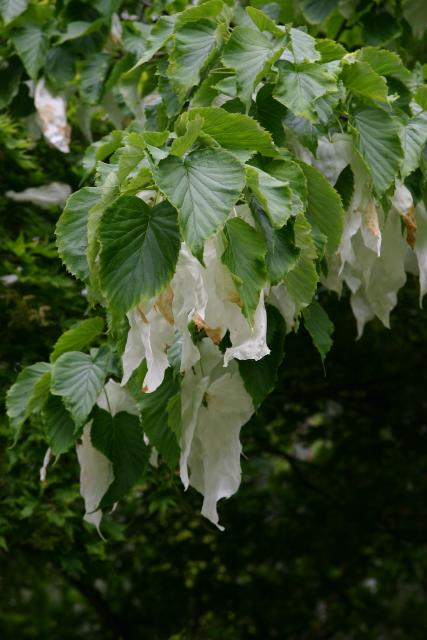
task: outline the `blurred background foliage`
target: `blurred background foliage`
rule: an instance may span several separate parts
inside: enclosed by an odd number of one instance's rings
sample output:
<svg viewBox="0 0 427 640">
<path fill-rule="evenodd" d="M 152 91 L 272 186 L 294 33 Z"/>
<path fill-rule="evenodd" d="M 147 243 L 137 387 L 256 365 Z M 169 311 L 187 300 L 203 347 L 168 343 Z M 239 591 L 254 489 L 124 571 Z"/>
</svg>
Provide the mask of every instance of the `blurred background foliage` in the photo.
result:
<svg viewBox="0 0 427 640">
<path fill-rule="evenodd" d="M 2 404 L 0 418 L 0 635 L 1 639 L 66 639 L 229 640 L 260 638 L 359 640 L 425 640 L 427 627 L 427 415 L 426 377 L 427 311 L 419 308 L 417 285 L 410 281 L 403 291 L 389 331 L 373 321 L 360 341 L 355 341 L 355 327 L 346 298 L 322 300 L 335 324 L 335 342 L 324 369 L 305 331 L 287 336 L 285 358 L 276 390 L 242 432 L 244 452 L 242 487 L 237 495 L 219 507 L 227 531 L 220 533 L 199 515 L 200 499 L 191 489 L 185 496 L 178 479 L 164 467 L 152 468 L 147 478 L 105 521 L 103 541 L 82 519 L 83 505 L 78 489 L 78 466 L 74 455 L 61 456 L 41 484 L 38 475 L 45 454 L 44 425 L 35 419 L 26 426 L 18 446 L 11 447 L 11 435 Z M 60 333 L 85 314 L 88 305 L 80 285 L 66 275 L 56 254 L 53 230 L 60 209 L 41 210 L 30 203 L 13 202 L 4 195 L 7 189 L 18 191 L 55 180 L 77 188 L 83 174 L 81 160 L 87 141 L 78 126 L 78 105 L 71 102 L 71 121 L 74 132 L 70 154 L 61 154 L 42 140 L 33 141 L 24 122 L 33 107 L 19 92 L 0 116 L 0 323 L 0 377 L 1 397 L 23 366 L 46 358 Z M 306 25 L 311 33 L 341 40 L 350 50 L 363 44 L 381 44 L 399 52 L 410 66 L 426 62 L 427 44 L 405 17 L 408 2 L 388 1 L 255 2 L 274 17 Z M 109 9 L 134 12 L 142 23 L 149 23 L 162 14 L 183 9 L 184 0 L 144 2 L 73 2 L 57 2 L 56 19 L 96 19 Z M 96 109 L 90 117 L 94 140 L 115 126 L 106 112 Z M 0 56 L 9 56 L 6 27 L 0 27 Z M 85 37 L 86 46 L 103 47 L 102 32 Z"/>
</svg>

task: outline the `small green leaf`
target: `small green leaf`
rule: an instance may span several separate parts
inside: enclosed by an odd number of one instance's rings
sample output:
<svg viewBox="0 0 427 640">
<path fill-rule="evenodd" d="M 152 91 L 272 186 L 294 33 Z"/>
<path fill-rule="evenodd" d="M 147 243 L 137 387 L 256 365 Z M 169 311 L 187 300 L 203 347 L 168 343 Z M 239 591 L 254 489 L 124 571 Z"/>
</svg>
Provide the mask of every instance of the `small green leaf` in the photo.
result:
<svg viewBox="0 0 427 640">
<path fill-rule="evenodd" d="M 344 65 L 341 75 L 342 80 L 347 89 L 357 97 L 363 98 L 367 98 L 373 101 L 387 102 L 388 98 L 388 89 L 386 80 L 372 69 L 369 63 L 357 61 L 353 63 Z"/>
<path fill-rule="evenodd" d="M 83 280 L 87 280 L 89 276 L 89 269 L 86 254 L 88 244 L 87 233 L 87 226 L 89 210 L 97 203 L 100 198 L 100 189 L 96 187 L 84 187 L 70 196 L 56 226 L 56 233 L 58 252 L 68 271 L 73 275 Z"/>
<path fill-rule="evenodd" d="M 297 314 L 304 308 L 310 304 L 316 291 L 318 280 L 319 280 L 316 268 L 317 255 L 315 242 L 313 238 L 311 226 L 303 214 L 299 214 L 295 220 L 294 227 L 295 243 L 296 247 L 300 249 L 300 255 L 296 266 L 284 277 L 283 281 L 295 305 L 295 311 Z"/>
<path fill-rule="evenodd" d="M 18 54 L 22 61 L 27 72 L 31 79 L 36 80 L 39 71 L 45 63 L 48 50 L 48 36 L 41 23 L 35 22 L 28 22 L 12 34 L 11 39 L 15 47 Z"/>
<path fill-rule="evenodd" d="M 106 456 L 113 463 L 114 480 L 109 486 L 100 503 L 99 508 L 110 507 L 125 495 L 142 476 L 147 466 L 148 460 L 148 449 L 144 442 L 142 427 L 138 417 L 125 412 L 120 412 L 113 416 L 108 412 L 97 407 L 95 411 L 91 429 L 91 441 L 94 447 Z"/>
<path fill-rule="evenodd" d="M 159 162 L 158 166 L 154 170 L 154 177 L 157 184 L 170 201 L 178 210 L 180 227 L 185 240 L 193 253 L 201 259 L 203 251 L 204 241 L 218 230 L 224 223 L 231 209 L 238 199 L 243 188 L 244 174 L 242 167 L 238 161 L 228 153 L 220 149 L 205 149 L 191 152 L 183 159 L 171 156 Z"/>
<path fill-rule="evenodd" d="M 403 155 L 399 138 L 399 121 L 380 109 L 368 108 L 355 113 L 354 124 L 358 146 L 372 176 L 374 189 L 378 197 L 382 196 L 392 184 L 396 178 Z"/>
<path fill-rule="evenodd" d="M 50 395 L 43 411 L 44 420 L 48 442 L 54 456 L 57 456 L 68 451 L 70 447 L 74 444 L 76 438 L 74 422 L 70 414 L 65 408 L 60 398 Z"/>
<path fill-rule="evenodd" d="M 66 407 L 70 412 L 77 426 L 82 426 L 87 419 L 103 387 L 106 374 L 105 363 L 98 357 L 75 351 L 71 351 L 61 355 L 53 365 L 51 393 L 62 397 Z"/>
<path fill-rule="evenodd" d="M 286 222 L 292 214 L 292 195 L 291 190 L 287 182 L 282 181 L 272 176 L 268 173 L 250 165 L 245 166 L 247 181 L 247 185 L 252 192 L 257 198 L 264 211 L 268 214 L 272 223 L 275 228 L 280 229 Z"/>
<path fill-rule="evenodd" d="M 224 228 L 224 235 L 226 243 L 225 249 L 221 259 L 224 265 L 230 270 L 239 292 L 244 315 L 251 324 L 256 309 L 258 305 L 261 291 L 266 281 L 266 271 L 265 262 L 266 246 L 263 236 L 240 218 L 233 218 L 227 222 Z"/>
<path fill-rule="evenodd" d="M 163 202 L 151 208 L 139 197 L 122 195 L 105 212 L 100 223 L 99 230 L 101 246 L 100 263 L 101 283 L 115 311 L 119 314 L 124 314 L 134 305 L 159 293 L 167 284 L 173 275 L 180 247 L 180 242 L 176 211 L 169 203 Z"/>
<path fill-rule="evenodd" d="M 18 436 L 21 428 L 24 423 L 31 413 L 39 411 L 42 407 L 47 398 L 50 380 L 50 364 L 43 362 L 39 362 L 23 369 L 19 374 L 14 384 L 10 388 L 7 393 L 6 401 L 7 415 L 15 432 L 15 440 Z"/>
<path fill-rule="evenodd" d="M 307 181 L 308 195 L 308 200 L 306 216 L 312 227 L 318 229 L 327 239 L 326 247 L 329 254 L 334 253 L 338 248 L 341 238 L 344 220 L 344 211 L 340 197 L 336 191 L 322 174 L 312 166 L 301 163 Z"/>
<path fill-rule="evenodd" d="M 308 63 L 296 65 L 283 61 L 278 64 L 279 74 L 277 84 L 273 94 L 274 98 L 283 104 L 296 115 L 305 117 L 313 122 L 318 121 L 318 115 L 316 109 L 316 101 L 321 97 L 327 94 L 337 91 L 337 83 L 335 78 L 328 69 L 318 64 L 312 63 Z"/>
<path fill-rule="evenodd" d="M 192 120 L 187 119 L 185 133 L 173 140 L 170 150 L 171 155 L 182 156 L 191 148 L 197 139 L 201 130 L 203 123 L 203 118 L 198 115 Z"/>
<path fill-rule="evenodd" d="M 230 38 L 224 49 L 223 58 L 224 65 L 233 69 L 236 71 L 238 94 L 244 104 L 249 104 L 255 86 L 258 82 L 269 70 L 271 66 L 280 55 L 284 47 L 255 29 L 238 26 L 233 30 Z"/>
<path fill-rule="evenodd" d="M 93 340 L 99 336 L 104 331 L 104 320 L 98 316 L 80 321 L 62 334 L 55 344 L 50 357 L 51 362 L 57 360 L 60 355 L 69 351 L 81 351 L 91 344 Z"/>
<path fill-rule="evenodd" d="M 333 343 L 332 336 L 334 330 L 334 326 L 327 314 L 320 304 L 314 300 L 311 304 L 302 311 L 305 326 L 308 331 L 309 332 L 314 344 L 320 355 L 323 362 Z"/>
</svg>

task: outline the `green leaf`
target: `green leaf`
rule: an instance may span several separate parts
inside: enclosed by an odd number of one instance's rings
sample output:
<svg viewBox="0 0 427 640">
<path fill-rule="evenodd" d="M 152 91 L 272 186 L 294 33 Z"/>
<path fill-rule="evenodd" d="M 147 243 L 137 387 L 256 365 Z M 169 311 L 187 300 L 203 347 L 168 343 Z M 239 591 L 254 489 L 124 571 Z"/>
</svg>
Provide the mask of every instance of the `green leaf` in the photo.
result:
<svg viewBox="0 0 427 640">
<path fill-rule="evenodd" d="M 358 146 L 372 176 L 374 189 L 378 197 L 382 196 L 392 184 L 397 174 L 402 157 L 402 151 L 399 136 L 399 122 L 387 113 L 378 109 L 368 108 L 355 113 L 354 124 Z"/>
<path fill-rule="evenodd" d="M 246 12 L 257 27 L 261 31 L 266 31 L 282 39 L 284 32 L 264 11 L 251 6 L 246 7 Z"/>
<path fill-rule="evenodd" d="M 296 313 L 310 304 L 316 291 L 318 280 L 318 276 L 316 268 L 317 255 L 315 243 L 313 239 L 311 226 L 303 214 L 299 214 L 295 220 L 294 227 L 295 243 L 296 247 L 300 249 L 300 256 L 296 265 L 284 278 L 283 280 L 294 303 Z"/>
<path fill-rule="evenodd" d="M 36 22 L 29 22 L 12 34 L 11 39 L 15 47 L 18 54 L 22 61 L 27 72 L 31 79 L 36 80 L 39 71 L 45 63 L 48 50 L 48 36 L 42 25 Z"/>
<path fill-rule="evenodd" d="M 326 236 L 327 240 L 326 246 L 328 254 L 333 254 L 338 248 L 341 238 L 343 228 L 344 216 L 344 212 L 340 196 L 323 175 L 318 170 L 311 166 L 303 163 L 301 165 L 307 181 L 308 196 L 308 200 L 306 216 L 313 228 L 317 229 Z"/>
<path fill-rule="evenodd" d="M 193 253 L 198 257 L 202 257 L 204 241 L 222 226 L 241 193 L 244 181 L 244 173 L 241 164 L 230 154 L 220 149 L 206 149 L 193 152 L 183 159 L 172 156 L 161 161 L 154 170 L 154 179 L 161 190 L 178 210 L 180 227 L 185 240 Z"/>
<path fill-rule="evenodd" d="M 298 63 L 312 63 L 320 60 L 321 55 L 316 48 L 316 40 L 306 32 L 299 29 L 291 28 L 290 31 L 290 44 L 293 55 L 293 62 Z"/>
<path fill-rule="evenodd" d="M 402 5 L 404 18 L 409 22 L 414 34 L 418 38 L 422 38 L 427 28 L 427 5 L 425 0 L 403 0 Z"/>
<path fill-rule="evenodd" d="M 82 426 L 87 419 L 103 387 L 106 374 L 105 362 L 99 357 L 75 351 L 71 351 L 61 355 L 53 365 L 51 393 L 62 397 L 65 406 L 70 412 L 77 426 Z"/>
<path fill-rule="evenodd" d="M 173 35 L 176 20 L 177 16 L 161 15 L 153 27 L 147 42 L 147 46 L 143 54 L 134 66 L 125 75 L 130 78 L 134 70 L 141 65 L 146 63 L 154 56 L 156 52 L 164 46 Z"/>
<path fill-rule="evenodd" d="M 39 411 L 42 407 L 47 398 L 50 379 L 50 364 L 43 362 L 39 362 L 23 369 L 19 374 L 15 382 L 7 392 L 6 401 L 7 415 L 10 421 L 12 427 L 15 431 L 15 441 L 18 436 L 20 429 L 31 413 Z"/>
<path fill-rule="evenodd" d="M 93 317 L 76 323 L 68 330 L 62 334 L 55 344 L 50 357 L 52 363 L 61 355 L 69 351 L 81 351 L 91 344 L 94 339 L 101 335 L 104 330 L 104 320 L 99 317 Z"/>
<path fill-rule="evenodd" d="M 318 115 L 316 109 L 316 102 L 319 98 L 337 90 L 337 85 L 335 77 L 325 68 L 319 64 L 311 63 L 296 65 L 283 61 L 278 63 L 279 74 L 277 84 L 273 93 L 273 97 L 284 105 L 296 115 L 304 117 L 315 123 L 318 119 Z"/>
<path fill-rule="evenodd" d="M 292 194 L 288 183 L 271 176 L 270 174 L 255 167 L 248 165 L 245 168 L 248 187 L 257 198 L 264 211 L 267 213 L 274 227 L 280 229 L 292 214 Z"/>
<path fill-rule="evenodd" d="M 70 414 L 65 408 L 60 398 L 50 395 L 43 411 L 44 420 L 47 436 L 48 443 L 52 450 L 53 455 L 57 456 L 68 451 L 70 447 L 74 444 L 76 438 L 74 422 Z"/>
<path fill-rule="evenodd" d="M 347 165 L 342 171 L 338 177 L 337 181 L 335 184 L 335 189 L 338 193 L 340 195 L 344 210 L 346 211 L 350 205 L 354 192 L 354 175 L 350 165 Z"/>
<path fill-rule="evenodd" d="M 141 411 L 142 427 L 149 439 L 151 445 L 155 447 L 170 468 L 174 470 L 179 460 L 180 450 L 178 444 L 180 415 L 176 415 L 176 398 L 179 393 L 179 379 L 174 377 L 172 368 L 166 370 L 163 382 L 153 393 L 140 393 L 140 383 L 133 393 Z"/>
<path fill-rule="evenodd" d="M 308 21 L 312 23 L 317 24 L 322 23 L 338 5 L 338 0 L 305 0 L 303 4 L 303 12 Z"/>
<path fill-rule="evenodd" d="M 5 109 L 17 94 L 19 89 L 23 69 L 20 61 L 17 56 L 14 56 L 6 62 L 3 62 L 2 68 L 0 68 L 0 109 Z"/>
<path fill-rule="evenodd" d="M 199 21 L 208 18 L 217 18 L 220 13 L 224 8 L 224 3 L 220 0 L 208 0 L 198 5 L 190 6 L 177 16 L 177 20 L 176 24 L 177 28 L 190 23 Z"/>
<path fill-rule="evenodd" d="M 175 45 L 170 60 L 170 64 L 168 70 L 168 75 L 178 93 L 186 93 L 194 86 L 200 83 L 200 73 L 207 64 L 215 53 L 218 39 L 217 24 L 211 20 L 200 20 L 199 22 L 187 24 L 180 29 L 176 31 L 174 39 Z"/>
<path fill-rule="evenodd" d="M 277 152 L 273 144 L 270 134 L 261 127 L 257 121 L 246 115 L 238 113 L 230 113 L 219 107 L 203 107 L 190 109 L 186 115 L 191 120 L 200 117 L 203 119 L 202 130 L 212 138 L 220 145 L 231 152 L 242 150 L 248 150 L 254 153 L 258 152 L 265 156 L 275 156 Z"/>
<path fill-rule="evenodd" d="M 403 158 L 401 166 L 402 177 L 405 178 L 418 168 L 420 161 L 420 157 L 424 147 L 427 142 L 427 112 L 422 112 L 409 120 L 404 127 L 400 128 L 400 139 L 403 152 Z"/>
<path fill-rule="evenodd" d="M 427 85 L 423 85 L 416 90 L 413 96 L 415 101 L 421 106 L 424 111 L 427 111 Z"/>
<path fill-rule="evenodd" d="M 368 63 L 357 61 L 353 63 L 344 65 L 341 75 L 342 80 L 347 89 L 357 97 L 363 98 L 367 98 L 374 101 L 387 102 L 388 98 L 388 90 L 387 83 L 384 78 L 376 73 Z"/>
<path fill-rule="evenodd" d="M 203 119 L 198 114 L 193 120 L 186 119 L 186 129 L 184 134 L 173 140 L 170 150 L 171 155 L 182 156 L 191 148 L 197 139 L 201 130 L 203 123 Z"/>
<path fill-rule="evenodd" d="M 334 330 L 334 326 L 327 314 L 320 304 L 316 301 L 313 301 L 309 306 L 302 311 L 305 326 L 311 337 L 315 346 L 319 353 L 323 362 L 333 343 L 332 336 Z"/>
<path fill-rule="evenodd" d="M 28 5 L 28 0 L 0 0 L 0 14 L 6 24 L 13 20 L 25 11 Z"/>
<path fill-rule="evenodd" d="M 263 232 L 267 247 L 266 260 L 266 264 L 269 277 L 271 284 L 277 284 L 282 281 L 286 274 L 292 270 L 296 265 L 298 261 L 300 253 L 300 249 L 295 246 L 295 241 L 293 227 L 293 222 L 291 219 L 285 226 L 278 230 L 274 229 L 269 219 L 255 199 L 253 199 L 250 205 L 253 216 Z"/>
<path fill-rule="evenodd" d="M 84 101 L 88 102 L 90 104 L 97 104 L 102 96 L 105 78 L 110 65 L 111 60 L 110 56 L 104 53 L 97 53 L 91 55 L 88 60 L 84 63 L 80 72 L 80 93 Z"/>
<path fill-rule="evenodd" d="M 67 23 L 67 28 L 65 33 L 60 36 L 57 44 L 62 44 L 68 41 L 76 39 L 81 37 L 86 36 L 100 29 L 105 24 L 105 20 L 102 18 L 91 22 L 79 21 L 75 21 Z"/>
<path fill-rule="evenodd" d="M 359 59 L 363 62 L 367 62 L 375 72 L 381 76 L 387 76 L 396 78 L 406 85 L 411 81 L 411 74 L 408 69 L 406 69 L 400 57 L 394 52 L 374 47 L 363 47 L 359 53 Z"/>
<path fill-rule="evenodd" d="M 173 275 L 180 247 L 180 242 L 176 211 L 169 203 L 163 202 L 151 208 L 139 197 L 122 195 L 105 212 L 100 223 L 99 232 L 101 245 L 100 264 L 100 273 L 102 285 L 116 313 L 124 314 L 134 305 L 159 293 L 167 284 Z"/>
<path fill-rule="evenodd" d="M 70 196 L 56 226 L 56 236 L 58 252 L 68 271 L 73 275 L 85 281 L 89 276 L 89 269 L 86 254 L 88 244 L 87 233 L 87 226 L 89 210 L 97 203 L 100 198 L 100 189 L 96 187 L 84 187 Z"/>
<path fill-rule="evenodd" d="M 95 411 L 91 429 L 91 441 L 94 447 L 106 456 L 113 463 L 114 480 L 109 486 L 107 491 L 102 498 L 99 507 L 104 508 L 111 506 L 125 495 L 142 476 L 147 467 L 148 459 L 148 449 L 144 442 L 142 428 L 138 417 L 125 412 L 120 412 L 113 416 L 108 412 L 97 407 Z"/>
<path fill-rule="evenodd" d="M 267 305 L 267 343 L 271 353 L 258 361 L 248 360 L 238 360 L 239 371 L 244 383 L 245 388 L 251 396 L 255 408 L 259 407 L 265 399 L 276 387 L 278 370 L 284 356 L 284 341 L 286 333 L 286 325 L 280 313 L 274 306 Z"/>
<path fill-rule="evenodd" d="M 228 42 L 224 49 L 223 58 L 224 65 L 235 70 L 237 78 L 238 95 L 244 104 L 249 104 L 255 86 L 259 81 L 269 70 L 274 61 L 277 60 L 283 50 L 283 46 L 254 29 L 239 26 L 234 29 Z"/>
<path fill-rule="evenodd" d="M 265 262 L 266 246 L 263 236 L 240 218 L 233 218 L 227 222 L 224 228 L 225 249 L 221 259 L 223 263 L 230 271 L 236 284 L 241 300 L 243 313 L 251 324 L 256 309 L 258 305 L 261 291 L 266 281 L 266 271 Z"/>
</svg>

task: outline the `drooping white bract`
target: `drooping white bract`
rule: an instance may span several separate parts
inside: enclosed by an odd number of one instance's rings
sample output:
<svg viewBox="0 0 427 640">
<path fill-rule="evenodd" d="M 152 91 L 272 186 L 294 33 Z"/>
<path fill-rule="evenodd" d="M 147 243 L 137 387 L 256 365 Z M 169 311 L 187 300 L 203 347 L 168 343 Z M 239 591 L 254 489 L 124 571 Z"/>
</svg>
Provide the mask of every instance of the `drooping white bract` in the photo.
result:
<svg viewBox="0 0 427 640">
<path fill-rule="evenodd" d="M 80 491 L 85 503 L 85 511 L 84 520 L 96 526 L 98 533 L 102 517 L 102 510 L 97 508 L 103 496 L 114 479 L 113 466 L 110 460 L 93 446 L 91 440 L 91 421 L 84 426 L 81 442 L 76 445 L 76 449 L 80 468 Z M 122 411 L 138 416 L 138 408 L 129 393 L 113 380 L 108 380 L 97 401 L 98 406 L 114 415 Z"/>
<path fill-rule="evenodd" d="M 60 94 L 54 95 L 50 92 L 43 77 L 35 84 L 34 97 L 34 101 L 41 129 L 46 139 L 55 147 L 64 153 L 68 153 L 71 133 L 71 129 L 67 121 L 66 110 L 66 102 L 64 97 Z"/>
<path fill-rule="evenodd" d="M 161 383 L 169 363 L 167 354 L 174 341 L 176 332 L 181 336 L 181 373 L 185 372 L 197 362 L 200 355 L 192 340 L 188 327 L 190 322 L 194 322 L 197 328 L 204 331 L 215 344 L 219 343 L 229 330 L 231 346 L 224 354 L 224 367 L 233 359 L 260 359 L 269 353 L 266 340 L 267 320 L 263 293 L 261 293 L 252 328 L 243 314 L 239 302 L 239 296 L 228 269 L 220 262 L 223 249 L 220 238 L 216 237 L 207 240 L 204 251 L 204 266 L 193 256 L 186 245 L 182 243 L 175 274 L 168 288 L 157 297 L 136 306 L 127 315 L 130 327 L 123 357 L 123 386 L 128 381 L 133 372 L 145 358 L 147 363 L 147 373 L 143 385 L 145 391 L 154 391 Z"/>
<path fill-rule="evenodd" d="M 427 212 L 424 204 L 421 200 L 417 205 L 414 211 L 416 224 L 416 236 L 414 244 L 414 250 L 417 260 L 419 274 L 420 288 L 420 305 L 422 304 L 422 300 L 427 291 Z"/>
<path fill-rule="evenodd" d="M 239 436 L 241 427 L 248 421 L 254 411 L 252 399 L 245 389 L 236 362 L 232 362 L 224 373 L 222 354 L 209 338 L 205 338 L 200 344 L 200 360 L 194 367 L 185 373 L 182 383 L 181 393 L 182 407 L 182 425 L 180 469 L 181 479 L 186 489 L 190 484 L 204 496 L 202 514 L 220 528 L 216 503 L 222 498 L 230 497 L 236 492 L 240 484 L 241 474 L 240 463 L 241 447 Z"/>
</svg>

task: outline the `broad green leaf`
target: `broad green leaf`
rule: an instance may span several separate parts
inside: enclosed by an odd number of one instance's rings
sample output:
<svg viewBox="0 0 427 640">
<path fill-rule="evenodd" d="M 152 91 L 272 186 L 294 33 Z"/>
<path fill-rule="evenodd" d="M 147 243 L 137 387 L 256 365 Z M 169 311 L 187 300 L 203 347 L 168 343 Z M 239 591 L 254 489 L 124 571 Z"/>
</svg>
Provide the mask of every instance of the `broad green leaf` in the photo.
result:
<svg viewBox="0 0 427 640">
<path fill-rule="evenodd" d="M 359 59 L 363 62 L 367 62 L 378 75 L 393 77 L 406 84 L 411 81 L 411 74 L 404 65 L 400 57 L 394 52 L 376 47 L 363 47 L 359 53 Z"/>
<path fill-rule="evenodd" d="M 0 0 L 0 14 L 6 24 L 10 22 L 23 13 L 26 9 L 28 5 L 28 0 Z"/>
<path fill-rule="evenodd" d="M 205 240 L 216 232 L 224 223 L 231 209 L 238 199 L 242 191 L 244 180 L 243 168 L 237 160 L 228 153 L 220 149 L 205 149 L 192 152 L 183 159 L 172 156 L 161 161 L 154 170 L 154 177 L 157 185 L 179 212 L 179 222 L 185 241 L 196 256 L 201 257 Z"/>
<path fill-rule="evenodd" d="M 224 228 L 225 249 L 221 259 L 224 265 L 230 270 L 239 292 L 243 313 L 251 324 L 256 309 L 258 305 L 261 291 L 266 281 L 266 270 L 265 263 L 266 245 L 262 234 L 254 229 L 250 225 L 240 218 L 233 218 L 227 222 Z"/>
<path fill-rule="evenodd" d="M 254 29 L 239 26 L 234 29 L 228 42 L 224 49 L 223 58 L 224 65 L 233 69 L 236 71 L 238 94 L 244 104 L 249 104 L 255 86 L 259 81 L 269 70 L 271 66 L 278 58 L 283 50 L 283 46 Z"/>
<path fill-rule="evenodd" d="M 278 369 L 283 359 L 284 353 L 284 341 L 286 333 L 286 325 L 280 313 L 274 306 L 267 305 L 267 343 L 270 350 L 270 354 L 257 361 L 249 360 L 238 360 L 239 371 L 244 383 L 246 389 L 252 398 L 255 408 L 258 408 L 269 394 L 273 391 L 276 385 Z"/>
<path fill-rule="evenodd" d="M 334 326 L 324 309 L 317 301 L 314 301 L 302 311 L 305 326 L 311 337 L 315 346 L 319 353 L 323 362 L 333 343 L 332 336 L 334 330 Z"/>
<path fill-rule="evenodd" d="M 422 112 L 409 120 L 400 130 L 400 139 L 403 152 L 403 158 L 401 166 L 402 177 L 405 178 L 418 168 L 420 161 L 420 157 L 424 147 L 427 142 L 427 112 Z"/>
<path fill-rule="evenodd" d="M 6 401 L 7 415 L 14 430 L 16 439 L 23 424 L 33 411 L 39 411 L 42 407 L 47 398 L 50 379 L 50 364 L 43 362 L 39 362 L 35 364 L 27 367 L 20 372 L 15 382 L 7 392 Z"/>
<path fill-rule="evenodd" d="M 91 344 L 104 330 L 104 320 L 100 316 L 83 320 L 78 322 L 62 334 L 55 344 L 50 357 L 51 362 L 57 360 L 60 355 L 69 351 L 81 351 Z"/>
<path fill-rule="evenodd" d="M 297 65 L 282 61 L 278 63 L 279 73 L 277 84 L 272 96 L 284 105 L 296 115 L 304 117 L 314 122 L 318 121 L 318 114 L 316 110 L 316 100 L 325 95 L 337 91 L 337 85 L 335 77 L 324 67 L 315 63 L 309 63 Z"/>
<path fill-rule="evenodd" d="M 70 411 L 76 425 L 81 427 L 87 419 L 103 387 L 106 374 L 104 361 L 99 357 L 75 351 L 62 354 L 53 364 L 51 393 L 62 397 L 66 408 Z"/>
<path fill-rule="evenodd" d="M 338 5 L 338 0 L 304 0 L 302 8 L 305 16 L 309 22 L 316 24 L 322 23 Z"/>
<path fill-rule="evenodd" d="M 246 165 L 245 169 L 246 171 L 247 185 L 252 192 L 257 198 L 264 211 L 268 214 L 272 223 L 275 228 L 281 228 L 292 214 L 292 194 L 288 182 L 280 180 L 272 176 L 268 173 L 250 165 Z"/>
<path fill-rule="evenodd" d="M 104 81 L 111 62 L 110 56 L 102 52 L 100 53 L 92 54 L 86 62 L 84 63 L 80 72 L 80 93 L 84 101 L 88 102 L 90 104 L 97 104 L 101 98 L 104 88 Z"/>
<path fill-rule="evenodd" d="M 363 157 L 370 171 L 373 181 L 374 189 L 378 197 L 382 196 L 392 184 L 397 174 L 403 156 L 399 136 L 399 122 L 387 113 L 379 109 L 369 108 L 360 111 L 355 115 L 354 124 L 358 146 Z"/>
<path fill-rule="evenodd" d="M 356 96 L 362 98 L 367 98 L 374 101 L 387 102 L 388 98 L 388 89 L 387 84 L 384 78 L 376 73 L 368 63 L 357 61 L 353 63 L 344 65 L 341 75 L 341 78 L 346 88 Z"/>
<path fill-rule="evenodd" d="M 327 239 L 326 246 L 328 254 L 333 254 L 338 248 L 341 238 L 343 228 L 344 212 L 340 197 L 336 191 L 325 177 L 315 168 L 302 162 L 302 166 L 307 182 L 308 196 L 308 200 L 306 216 L 312 227 L 319 230 Z"/>
<path fill-rule="evenodd" d="M 48 36 L 42 24 L 35 22 L 29 22 L 17 30 L 12 34 L 11 39 L 15 47 L 18 54 L 22 61 L 27 72 L 31 79 L 35 80 L 40 70 L 45 63 L 48 50 Z"/>
<path fill-rule="evenodd" d="M 292 61 L 298 64 L 301 63 L 312 63 L 320 60 L 321 55 L 316 48 L 316 40 L 307 33 L 299 29 L 291 28 L 290 31 L 290 46 L 292 51 L 293 57 Z"/>
<path fill-rule="evenodd" d="M 43 411 L 44 422 L 47 436 L 48 443 L 52 450 L 53 455 L 57 456 L 67 451 L 74 443 L 76 438 L 75 429 L 75 425 L 70 413 L 66 410 L 62 401 L 59 397 L 50 395 Z"/>
<path fill-rule="evenodd" d="M 217 24 L 211 20 L 200 20 L 199 22 L 187 24 L 176 31 L 174 39 L 174 48 L 170 60 L 168 75 L 173 85 L 177 92 L 185 94 L 194 86 L 200 83 L 200 73 L 210 60 L 215 53 L 218 40 Z"/>
<path fill-rule="evenodd" d="M 296 313 L 310 304 L 315 294 L 319 277 L 316 268 L 317 253 L 315 243 L 313 239 L 311 226 L 303 214 L 299 214 L 295 220 L 294 227 L 295 243 L 296 247 L 300 249 L 300 255 L 296 266 L 285 276 L 283 280 L 294 303 Z"/>
<path fill-rule="evenodd" d="M 256 199 L 252 199 L 250 206 L 253 215 L 256 221 L 259 225 L 264 235 L 267 247 L 266 260 L 266 264 L 270 282 L 274 285 L 282 281 L 286 274 L 294 268 L 297 263 L 300 253 L 300 249 L 295 246 L 293 227 L 293 222 L 291 219 L 285 226 L 278 230 L 274 229 L 268 217 L 259 205 Z"/>
<path fill-rule="evenodd" d="M 169 203 L 163 202 L 151 208 L 139 197 L 122 195 L 105 212 L 99 225 L 99 235 L 101 244 L 100 265 L 101 283 L 115 312 L 123 315 L 134 305 L 159 293 L 167 284 L 173 275 L 180 247 L 180 242 L 176 211 Z"/>
<path fill-rule="evenodd" d="M 83 280 L 87 280 L 89 276 L 89 269 L 86 256 L 86 252 L 88 244 L 87 231 L 87 226 L 89 210 L 97 203 L 100 197 L 100 189 L 96 187 L 84 187 L 70 196 L 56 226 L 56 236 L 58 252 L 68 271 L 75 276 Z"/>
<path fill-rule="evenodd" d="M 246 115 L 238 113 L 230 113 L 219 107 L 203 107 L 190 109 L 186 115 L 190 120 L 200 117 L 203 119 L 202 130 L 216 141 L 220 145 L 231 152 L 238 150 L 249 150 L 253 152 L 258 152 L 266 156 L 275 156 L 277 152 L 274 147 L 270 134 L 261 127 L 257 121 Z"/>
<path fill-rule="evenodd" d="M 173 370 L 170 368 L 166 370 L 163 382 L 153 393 L 141 393 L 140 386 L 133 391 L 131 379 L 130 387 L 141 411 L 142 428 L 148 437 L 151 445 L 155 447 L 166 463 L 173 470 L 177 467 L 180 453 L 178 442 L 179 433 L 170 427 L 178 424 L 174 412 L 177 407 L 170 404 L 179 394 L 179 379 L 174 377 Z"/>
<path fill-rule="evenodd" d="M 109 486 L 100 503 L 101 508 L 110 507 L 125 495 L 142 476 L 147 466 L 148 460 L 148 449 L 144 442 L 143 433 L 139 418 L 126 412 L 120 412 L 113 416 L 108 412 L 97 407 L 95 411 L 91 429 L 91 439 L 92 445 L 107 457 L 113 465 L 114 480 Z"/>
<path fill-rule="evenodd" d="M 188 120 L 187 118 L 185 134 L 184 133 L 173 140 L 170 150 L 171 155 L 182 156 L 191 148 L 197 139 L 201 130 L 203 123 L 203 118 L 198 115 L 194 119 Z"/>
</svg>

